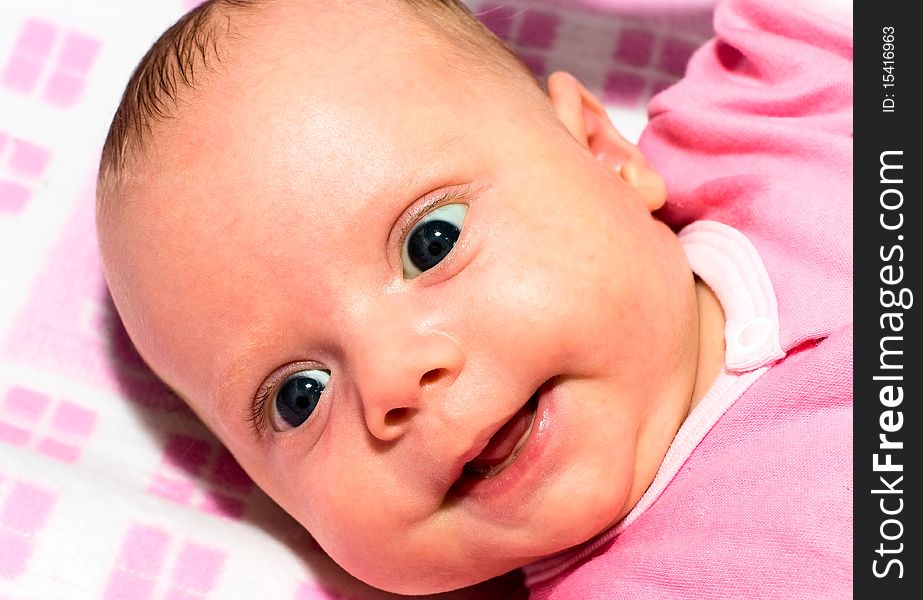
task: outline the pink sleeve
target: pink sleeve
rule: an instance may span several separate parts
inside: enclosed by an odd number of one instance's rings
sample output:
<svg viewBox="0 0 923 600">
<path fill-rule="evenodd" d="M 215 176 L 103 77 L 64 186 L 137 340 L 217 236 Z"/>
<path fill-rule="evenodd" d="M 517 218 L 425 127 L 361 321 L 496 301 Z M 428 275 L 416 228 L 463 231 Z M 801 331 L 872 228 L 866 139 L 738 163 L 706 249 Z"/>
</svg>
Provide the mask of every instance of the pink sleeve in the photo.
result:
<svg viewBox="0 0 923 600">
<path fill-rule="evenodd" d="M 811 11 L 820 4 L 815 0 L 789 1 L 732 0 L 718 4 L 715 16 L 716 37 L 694 54 L 683 80 L 654 98 L 650 106 L 651 122 L 641 140 L 642 148 L 667 181 L 671 197 L 663 217 L 680 225 L 702 218 L 739 217 L 729 203 L 750 184 L 760 183 L 752 178 L 770 175 L 788 182 L 793 191 L 782 204 L 773 202 L 768 208 L 793 209 L 818 199 L 803 194 L 805 185 L 834 178 L 851 182 L 852 88 L 852 25 Z M 848 208 L 849 192 L 837 198 L 824 198 Z M 715 183 L 735 178 L 730 188 Z"/>
</svg>

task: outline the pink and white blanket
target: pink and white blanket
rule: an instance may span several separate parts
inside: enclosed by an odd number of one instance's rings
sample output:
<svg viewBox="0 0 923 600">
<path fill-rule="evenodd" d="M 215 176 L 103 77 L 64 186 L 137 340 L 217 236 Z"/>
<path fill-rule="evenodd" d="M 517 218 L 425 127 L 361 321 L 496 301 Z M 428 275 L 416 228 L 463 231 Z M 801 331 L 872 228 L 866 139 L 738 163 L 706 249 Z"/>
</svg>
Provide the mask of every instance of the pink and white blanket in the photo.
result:
<svg viewBox="0 0 923 600">
<path fill-rule="evenodd" d="M 392 598 L 351 578 L 330 561 L 303 530 L 259 491 L 215 438 L 149 372 L 133 350 L 114 313 L 100 271 L 93 224 L 94 183 L 98 157 L 112 115 L 132 69 L 157 36 L 196 1 L 192 0 L 125 1 L 113 0 L 0 0 L 0 600 L 265 598 L 290 600 Z M 710 35 L 711 0 L 472 0 L 468 3 L 495 32 L 509 41 L 539 75 L 566 68 L 599 93 L 625 135 L 636 139 L 644 124 L 647 99 L 682 75 L 690 53 Z M 519 586 L 515 577 L 489 587 L 447 594 L 445 598 L 509 598 Z"/>
</svg>

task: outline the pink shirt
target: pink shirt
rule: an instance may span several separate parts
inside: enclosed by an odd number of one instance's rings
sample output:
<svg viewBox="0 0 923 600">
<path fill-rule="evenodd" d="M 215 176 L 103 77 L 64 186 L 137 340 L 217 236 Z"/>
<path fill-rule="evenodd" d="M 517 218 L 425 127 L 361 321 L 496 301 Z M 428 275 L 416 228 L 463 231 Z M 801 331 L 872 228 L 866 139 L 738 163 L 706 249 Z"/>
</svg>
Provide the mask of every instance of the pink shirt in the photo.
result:
<svg viewBox="0 0 923 600">
<path fill-rule="evenodd" d="M 670 199 L 659 216 L 677 229 L 694 222 L 680 236 L 694 270 L 715 290 L 726 312 L 726 368 L 677 435 L 653 484 L 632 512 L 614 528 L 581 545 L 525 568 L 531 599 L 802 598 L 811 600 L 852 596 L 852 273 L 851 172 L 852 160 L 851 27 L 808 12 L 801 3 L 730 0 L 716 8 L 716 37 L 693 57 L 685 79 L 655 98 L 651 106 L 652 120 L 641 141 L 644 152 L 669 183 Z"/>
</svg>

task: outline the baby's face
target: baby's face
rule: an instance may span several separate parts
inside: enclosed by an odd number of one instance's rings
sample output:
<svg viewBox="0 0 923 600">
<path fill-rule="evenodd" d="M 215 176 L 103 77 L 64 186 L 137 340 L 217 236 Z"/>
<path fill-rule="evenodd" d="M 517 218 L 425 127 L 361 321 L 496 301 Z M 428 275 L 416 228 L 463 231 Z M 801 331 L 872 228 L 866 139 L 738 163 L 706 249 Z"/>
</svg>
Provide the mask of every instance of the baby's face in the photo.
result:
<svg viewBox="0 0 923 600">
<path fill-rule="evenodd" d="M 357 36 L 354 51 L 322 59 L 290 32 L 248 41 L 263 65 L 233 64 L 199 93 L 176 130 L 159 136 L 144 176 L 131 183 L 119 216 L 100 233 L 112 291 L 129 331 L 145 358 L 219 436 L 258 484 L 306 527 L 339 564 L 371 584 L 398 592 L 429 592 L 472 584 L 583 541 L 623 517 L 647 486 L 674 431 L 663 431 L 663 406 L 691 391 L 695 346 L 692 276 L 673 234 L 649 215 L 639 192 L 577 143 L 538 96 L 477 76 L 463 76 L 424 40 L 402 43 Z M 485 449 L 477 474 L 464 467 Z"/>
</svg>

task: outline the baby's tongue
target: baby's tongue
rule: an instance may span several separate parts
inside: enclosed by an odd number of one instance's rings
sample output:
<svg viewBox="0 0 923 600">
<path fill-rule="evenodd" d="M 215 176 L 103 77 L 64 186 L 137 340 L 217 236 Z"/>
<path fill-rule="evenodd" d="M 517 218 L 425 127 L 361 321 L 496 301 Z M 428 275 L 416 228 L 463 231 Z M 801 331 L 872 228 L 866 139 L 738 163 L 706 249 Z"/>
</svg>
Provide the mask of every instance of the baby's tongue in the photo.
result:
<svg viewBox="0 0 923 600">
<path fill-rule="evenodd" d="M 486 473 L 492 466 L 502 463 L 514 449 L 519 440 L 528 428 L 532 415 L 533 406 L 531 402 L 526 405 L 494 434 L 482 452 L 476 457 L 467 463 L 466 468 L 471 471 Z"/>
</svg>

